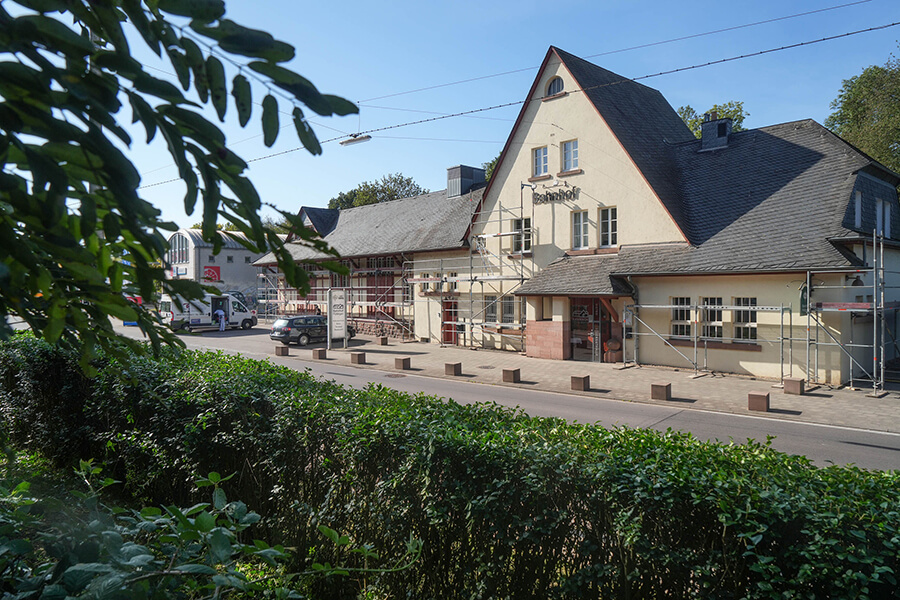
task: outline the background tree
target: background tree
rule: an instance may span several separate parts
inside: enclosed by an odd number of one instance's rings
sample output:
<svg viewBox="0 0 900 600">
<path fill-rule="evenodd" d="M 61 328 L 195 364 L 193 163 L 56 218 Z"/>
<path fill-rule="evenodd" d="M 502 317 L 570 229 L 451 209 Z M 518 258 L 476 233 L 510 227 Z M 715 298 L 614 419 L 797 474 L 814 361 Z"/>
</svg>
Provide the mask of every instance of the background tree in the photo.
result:
<svg viewBox="0 0 900 600">
<path fill-rule="evenodd" d="M 723 104 L 715 104 L 709 109 L 699 114 L 689 105 L 680 107 L 677 111 L 678 114 L 697 138 L 701 138 L 701 127 L 703 120 L 703 115 L 707 113 L 717 112 L 719 118 L 732 118 L 732 132 L 743 131 L 743 123 L 745 118 L 751 115 L 744 110 L 744 102 L 734 101 L 730 101 Z"/>
<path fill-rule="evenodd" d="M 246 246 L 256 251 L 273 250 L 289 284 L 307 289 L 307 275 L 294 263 L 277 232 L 265 227 L 260 217 L 261 199 L 244 172 L 248 165 L 228 148 L 224 133 L 200 112 L 207 104 L 222 121 L 230 104 L 241 126 L 248 125 L 254 106 L 251 79 L 267 88 L 260 117 L 265 145 L 273 145 L 279 133 L 280 106 L 289 106 L 299 140 L 312 155 L 323 151 L 304 114 L 304 108 L 323 116 L 357 113 L 354 103 L 318 91 L 311 82 L 281 64 L 294 58 L 294 48 L 264 32 L 247 28 L 226 18 L 223 0 L 8 0 L 0 4 L 0 322 L 0 336 L 11 333 L 6 317 L 17 314 L 38 335 L 52 342 L 60 339 L 81 344 L 86 367 L 97 343 L 117 351 L 109 315 L 137 322 L 157 349 L 161 341 L 179 343 L 150 313 L 125 298 L 136 294 L 152 300 L 157 290 L 196 298 L 203 290 L 196 282 L 166 280 L 163 262 L 167 248 L 165 231 L 175 231 L 176 224 L 160 221 L 160 211 L 140 197 L 140 174 L 117 145 L 132 146 L 131 135 L 121 126 L 121 110 L 128 104 L 132 123 L 142 124 L 148 142 L 161 135 L 186 187 L 184 203 L 187 214 L 202 206 L 202 235 L 218 252 L 224 241 L 215 224 L 222 219 L 247 235 Z M 151 74 L 132 54 L 131 43 L 143 43 L 176 73 L 179 86 Z M 281 213 L 298 233 L 297 239 L 326 252 L 328 247 L 302 226 L 296 215 Z"/>
<path fill-rule="evenodd" d="M 860 74 L 844 81 L 836 99 L 832 101 L 831 108 L 835 111 L 825 120 L 825 126 L 891 169 L 900 173 L 900 61 L 892 55 L 884 66 L 870 66 Z"/>
<path fill-rule="evenodd" d="M 239 231 L 238 226 L 234 224 L 229 222 L 230 223 L 216 223 L 215 227 L 219 231 Z M 192 224 L 190 228 L 193 229 L 202 229 L 203 223 L 201 222 L 197 222 Z"/>
<path fill-rule="evenodd" d="M 491 178 L 499 160 L 500 154 L 499 154 L 488 162 L 482 164 L 482 167 L 485 171 L 485 179 L 487 183 Z"/>
<path fill-rule="evenodd" d="M 400 173 L 385 175 L 379 180 L 368 182 L 363 182 L 353 189 L 347 192 L 343 192 L 329 201 L 328 208 L 333 209 L 341 209 L 361 206 L 417 196 L 430 191 L 421 187 L 410 177 L 405 176 Z"/>
</svg>

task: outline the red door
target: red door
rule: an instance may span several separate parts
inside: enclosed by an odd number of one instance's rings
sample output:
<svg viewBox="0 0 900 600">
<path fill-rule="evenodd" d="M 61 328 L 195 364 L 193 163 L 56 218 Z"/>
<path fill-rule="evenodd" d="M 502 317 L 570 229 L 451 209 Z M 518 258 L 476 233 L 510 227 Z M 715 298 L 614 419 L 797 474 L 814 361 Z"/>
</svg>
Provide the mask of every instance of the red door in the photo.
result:
<svg viewBox="0 0 900 600">
<path fill-rule="evenodd" d="M 445 301 L 442 304 L 442 344 L 455 345 L 458 343 L 458 337 L 456 319 L 457 321 L 457 302 Z"/>
</svg>

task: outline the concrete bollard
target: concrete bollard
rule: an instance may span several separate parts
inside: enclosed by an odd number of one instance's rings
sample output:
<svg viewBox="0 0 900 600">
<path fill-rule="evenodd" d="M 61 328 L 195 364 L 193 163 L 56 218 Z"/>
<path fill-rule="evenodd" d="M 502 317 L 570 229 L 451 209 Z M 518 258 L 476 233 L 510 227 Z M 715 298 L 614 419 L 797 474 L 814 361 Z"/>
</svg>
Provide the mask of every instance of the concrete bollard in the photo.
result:
<svg viewBox="0 0 900 600">
<path fill-rule="evenodd" d="M 395 369 L 402 370 L 409 370 L 411 367 L 411 357 L 395 357 Z"/>
<path fill-rule="evenodd" d="M 651 386 L 651 399 L 656 400 L 663 400 L 667 401 L 671 400 L 671 383 L 653 383 Z"/>
<path fill-rule="evenodd" d="M 458 376 L 462 374 L 462 362 L 457 362 L 455 363 L 445 363 L 445 375 L 454 376 Z"/>
<path fill-rule="evenodd" d="M 783 379 L 783 394 L 801 395 L 805 393 L 804 385 L 805 381 L 801 378 L 788 377 Z"/>
<path fill-rule="evenodd" d="M 770 396 L 768 392 L 750 392 L 748 395 L 748 409 L 751 411 L 769 412 Z"/>
<path fill-rule="evenodd" d="M 366 364 L 366 352 L 351 352 L 350 355 L 351 360 L 351 364 L 357 364 L 359 365 Z"/>
<path fill-rule="evenodd" d="M 590 391 L 590 375 L 585 375 L 583 376 L 571 376 L 571 389 L 577 391 Z"/>
<path fill-rule="evenodd" d="M 275 346 L 275 355 L 278 356 L 289 356 L 289 347 L 285 345 Z"/>
<path fill-rule="evenodd" d="M 502 374 L 502 381 L 506 383 L 520 383 L 520 369 L 516 368 L 512 368 L 510 369 L 503 369 Z"/>
<path fill-rule="evenodd" d="M 323 360 L 327 358 L 327 349 L 323 348 L 317 348 L 312 350 L 312 355 L 313 359 L 319 360 Z"/>
<path fill-rule="evenodd" d="M 383 346 L 387 346 L 388 344 L 388 337 L 386 336 L 381 336 L 377 338 L 378 344 L 378 345 Z"/>
</svg>

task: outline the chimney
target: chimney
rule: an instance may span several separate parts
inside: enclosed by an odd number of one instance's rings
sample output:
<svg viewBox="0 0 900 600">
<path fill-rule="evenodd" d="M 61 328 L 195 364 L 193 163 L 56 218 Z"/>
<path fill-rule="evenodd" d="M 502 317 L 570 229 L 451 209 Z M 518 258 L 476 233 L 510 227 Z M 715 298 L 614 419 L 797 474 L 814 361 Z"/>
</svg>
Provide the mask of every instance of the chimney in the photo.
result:
<svg viewBox="0 0 900 600">
<path fill-rule="evenodd" d="M 728 140 L 732 131 L 732 119 L 727 117 L 719 119 L 716 111 L 704 114 L 704 119 L 701 125 L 701 147 L 700 151 L 706 151 L 724 148 L 728 145 Z"/>
<path fill-rule="evenodd" d="M 457 197 L 467 193 L 474 187 L 485 182 L 485 173 L 484 169 L 462 165 L 453 167 L 447 169 L 447 198 Z"/>
</svg>

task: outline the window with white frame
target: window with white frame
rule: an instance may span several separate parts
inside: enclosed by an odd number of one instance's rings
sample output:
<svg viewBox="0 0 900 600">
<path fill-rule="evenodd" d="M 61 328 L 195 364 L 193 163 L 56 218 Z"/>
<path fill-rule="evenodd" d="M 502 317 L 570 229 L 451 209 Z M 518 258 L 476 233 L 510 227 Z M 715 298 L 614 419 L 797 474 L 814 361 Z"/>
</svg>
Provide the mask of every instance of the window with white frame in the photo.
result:
<svg viewBox="0 0 900 600">
<path fill-rule="evenodd" d="M 891 203 L 878 199 L 876 201 L 876 230 L 878 234 L 888 238 L 891 238 Z"/>
<path fill-rule="evenodd" d="M 547 91 L 547 95 L 551 96 L 562 93 L 564 89 L 564 83 L 561 77 L 554 77 L 549 83 Z"/>
<path fill-rule="evenodd" d="M 584 249 L 589 247 L 588 227 L 589 223 L 587 211 L 576 211 L 572 213 L 572 249 Z"/>
<path fill-rule="evenodd" d="M 502 323 L 515 323 L 515 298 L 510 295 L 502 296 L 501 303 L 501 309 L 502 307 L 501 315 Z"/>
<path fill-rule="evenodd" d="M 432 283 L 432 290 L 436 292 L 441 291 L 442 281 L 441 273 L 434 273 L 433 276 L 434 281 Z"/>
<path fill-rule="evenodd" d="M 513 219 L 513 231 L 517 232 L 513 235 L 512 250 L 513 253 L 524 253 L 531 252 L 532 239 L 531 224 L 531 218 Z"/>
<path fill-rule="evenodd" d="M 493 295 L 485 295 L 483 298 L 484 308 L 483 312 L 484 316 L 484 321 L 492 323 L 497 322 L 497 297 Z"/>
<path fill-rule="evenodd" d="M 208 255 L 208 262 L 214 264 L 216 259 L 215 255 Z"/>
<path fill-rule="evenodd" d="M 671 300 L 672 307 L 671 328 L 671 335 L 678 337 L 691 337 L 691 318 L 690 297 L 673 297 Z"/>
<path fill-rule="evenodd" d="M 617 246 L 617 207 L 609 207 L 607 208 L 601 208 L 599 212 L 600 228 L 600 246 L 603 247 Z"/>
<path fill-rule="evenodd" d="M 545 146 L 533 149 L 533 177 L 539 177 L 548 174 L 548 148 Z"/>
<path fill-rule="evenodd" d="M 734 310 L 734 338 L 737 340 L 757 340 L 757 311 L 749 308 L 757 306 L 757 297 L 734 297 L 734 305 L 740 307 L 748 307 L 748 310 Z"/>
<path fill-rule="evenodd" d="M 701 308 L 701 337 L 706 338 L 723 338 L 723 313 L 722 309 L 710 308 Z M 722 297 L 703 297 L 701 300 L 701 305 L 706 307 L 723 306 Z"/>
<path fill-rule="evenodd" d="M 570 140 L 562 144 L 562 170 L 563 172 L 575 170 L 579 168 L 578 144 L 578 140 Z"/>
<path fill-rule="evenodd" d="M 349 287 L 349 275 L 344 275 L 336 273 L 331 273 L 331 288 L 345 288 Z"/>
<path fill-rule="evenodd" d="M 448 282 L 448 291 L 457 291 L 458 287 L 458 272 L 449 272 L 447 276 Z"/>
</svg>

